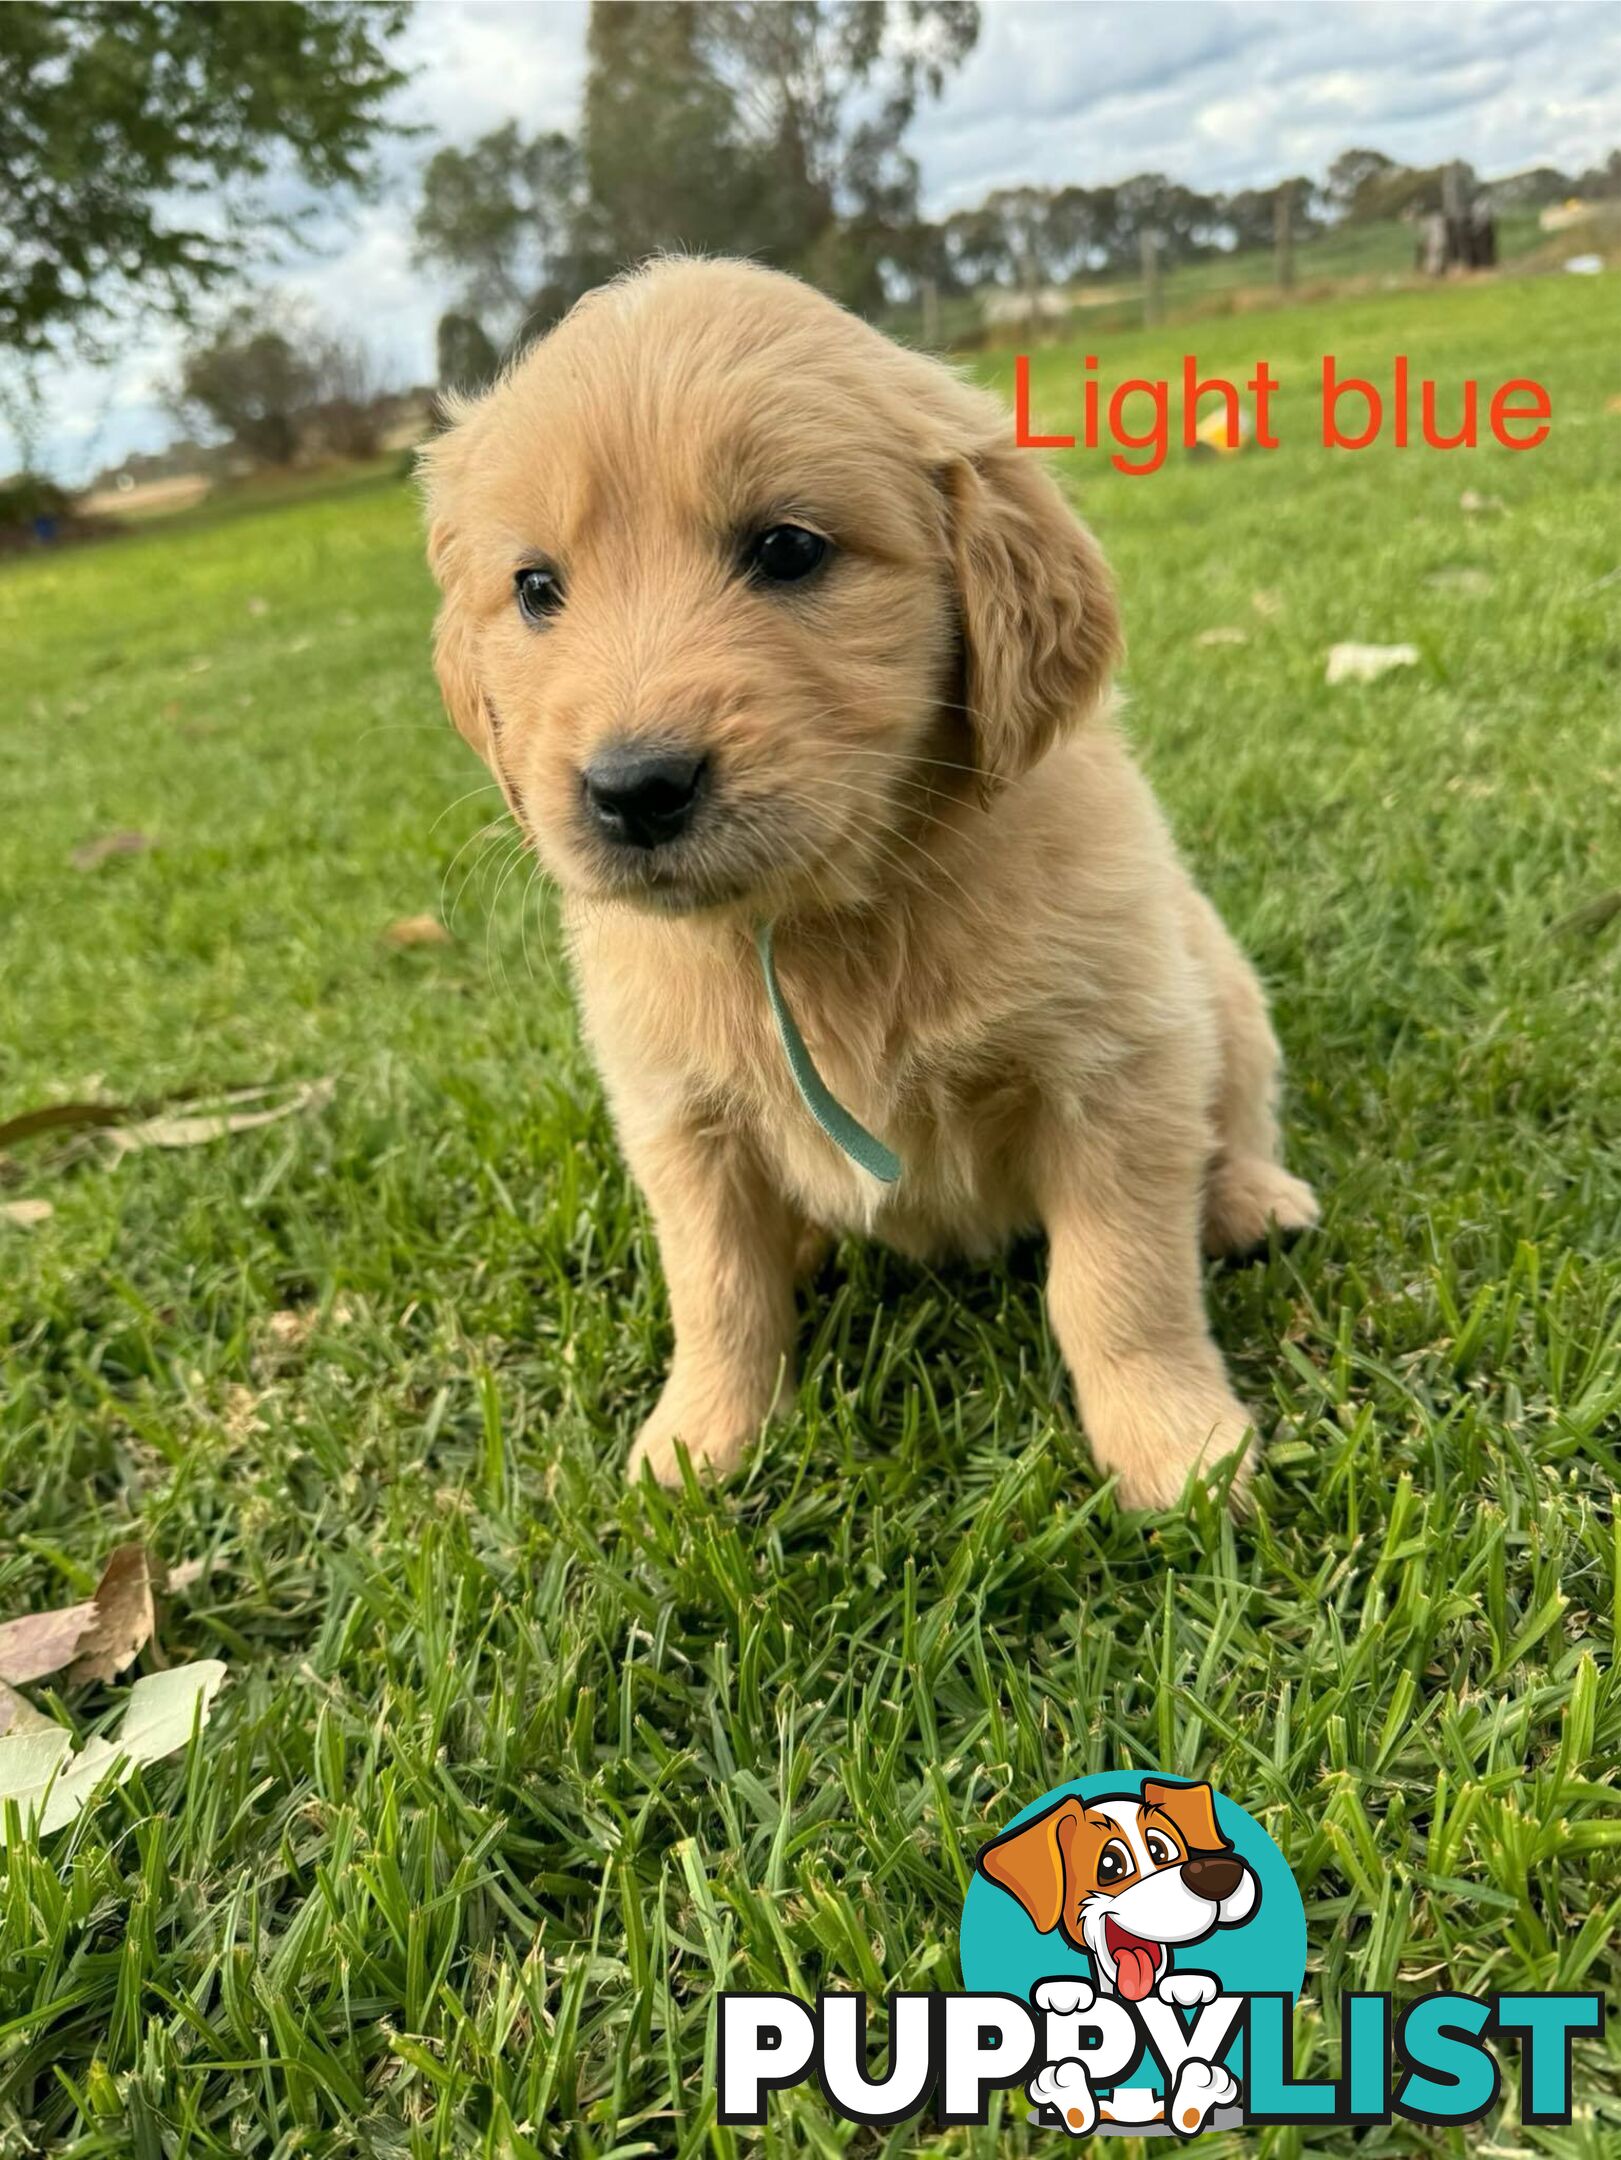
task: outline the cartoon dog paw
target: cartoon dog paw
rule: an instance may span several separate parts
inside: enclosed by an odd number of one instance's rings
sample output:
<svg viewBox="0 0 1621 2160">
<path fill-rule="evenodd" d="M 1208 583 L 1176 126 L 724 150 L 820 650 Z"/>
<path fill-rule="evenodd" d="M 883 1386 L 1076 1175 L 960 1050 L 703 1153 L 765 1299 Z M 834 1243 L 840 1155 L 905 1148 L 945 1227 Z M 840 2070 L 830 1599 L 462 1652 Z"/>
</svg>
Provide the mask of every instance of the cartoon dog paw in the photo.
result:
<svg viewBox="0 0 1621 2160">
<path fill-rule="evenodd" d="M 1084 2062 L 1078 2059 L 1065 2059 L 1046 2064 L 1028 2084 L 1026 2094 L 1035 2107 L 1055 2111 L 1063 2127 L 1072 2135 L 1083 2136 L 1091 2133 L 1097 2122 L 1097 2107 Z"/>
<path fill-rule="evenodd" d="M 1225 2066 L 1190 2057 L 1182 2065 L 1177 2075 L 1167 2114 L 1170 2127 L 1180 2137 L 1190 2137 L 1202 2130 L 1212 2110 L 1237 2100 L 1238 2084 Z"/>
<path fill-rule="evenodd" d="M 1156 1993 L 1161 2001 L 1178 2007 L 1199 2008 L 1214 2000 L 1219 1992 L 1218 1982 L 1213 1975 L 1194 1971 L 1173 1971 L 1166 1974 L 1157 1986 Z"/>
<path fill-rule="evenodd" d="M 1043 1981 L 1037 1984 L 1032 1999 L 1036 2010 L 1058 2016 L 1081 2015 L 1091 2010 L 1096 2000 L 1094 1988 L 1085 1979 L 1063 1978 Z"/>
</svg>

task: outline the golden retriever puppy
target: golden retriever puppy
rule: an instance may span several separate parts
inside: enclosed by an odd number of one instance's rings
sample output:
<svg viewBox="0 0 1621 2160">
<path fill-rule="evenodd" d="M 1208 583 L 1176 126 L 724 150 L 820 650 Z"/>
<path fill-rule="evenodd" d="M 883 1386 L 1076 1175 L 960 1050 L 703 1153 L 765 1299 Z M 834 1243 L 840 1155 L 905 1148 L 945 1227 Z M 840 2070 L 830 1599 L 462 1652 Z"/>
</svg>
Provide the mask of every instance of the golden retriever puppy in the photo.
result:
<svg viewBox="0 0 1621 2160">
<path fill-rule="evenodd" d="M 1038 1225 L 1050 1245 L 1049 1309 L 1095 1456 L 1127 1504 L 1164 1505 L 1253 1437 L 1205 1323 L 1199 1248 L 1234 1251 L 1316 1219 L 1312 1192 L 1279 1163 L 1276 1046 L 1257 979 L 1187 872 L 1103 704 L 1121 633 L 1101 552 L 993 400 L 791 278 L 741 263 L 673 259 L 594 291 L 425 453 L 431 562 L 443 592 L 435 661 L 451 717 L 491 767 L 525 836 L 561 887 L 584 1017 L 625 1151 L 654 1216 L 674 1316 L 674 1363 L 628 1464 L 675 1483 L 682 1447 L 703 1474 L 729 1473 L 791 1391 L 796 1267 L 835 1233 L 869 1233 L 910 1254 L 987 1253 Z M 860 1168 L 823 1129 L 796 1086 L 754 940 L 771 923 L 781 995 L 832 1095 L 900 1160 L 897 1183 Z"/>
</svg>

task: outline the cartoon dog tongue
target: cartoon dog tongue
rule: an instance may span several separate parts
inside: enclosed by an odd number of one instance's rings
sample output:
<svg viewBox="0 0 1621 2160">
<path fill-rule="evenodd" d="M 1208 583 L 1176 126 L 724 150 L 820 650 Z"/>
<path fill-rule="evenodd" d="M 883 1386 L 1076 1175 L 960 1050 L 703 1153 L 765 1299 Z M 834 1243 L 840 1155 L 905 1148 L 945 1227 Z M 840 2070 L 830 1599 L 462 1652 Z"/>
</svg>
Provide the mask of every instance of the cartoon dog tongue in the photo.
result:
<svg viewBox="0 0 1621 2160">
<path fill-rule="evenodd" d="M 1123 1933 L 1111 1930 L 1112 1939 L 1110 1947 L 1116 1963 L 1119 1992 L 1128 2000 L 1139 2001 L 1149 1996 L 1153 1988 L 1159 1958 L 1155 1947 Z"/>
</svg>

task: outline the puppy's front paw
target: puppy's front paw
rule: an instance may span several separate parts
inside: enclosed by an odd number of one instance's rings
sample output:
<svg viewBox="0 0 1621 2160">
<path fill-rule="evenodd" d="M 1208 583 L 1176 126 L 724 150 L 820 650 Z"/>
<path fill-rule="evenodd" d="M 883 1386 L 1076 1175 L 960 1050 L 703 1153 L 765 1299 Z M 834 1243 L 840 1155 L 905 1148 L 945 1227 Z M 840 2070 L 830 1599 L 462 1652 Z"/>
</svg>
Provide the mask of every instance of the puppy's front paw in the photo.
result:
<svg viewBox="0 0 1621 2160">
<path fill-rule="evenodd" d="M 1137 1366 L 1122 1370 L 1105 1390 L 1091 1389 L 1083 1411 L 1086 1430 L 1100 1467 L 1116 1475 L 1119 1502 L 1130 1508 L 1167 1509 L 1177 1505 L 1194 1473 L 1213 1474 L 1225 1460 L 1241 1452 L 1233 1486 L 1234 1505 L 1238 1505 L 1253 1466 L 1254 1431 L 1251 1416 L 1222 1384 L 1189 1377 L 1170 1366 Z"/>
<path fill-rule="evenodd" d="M 746 1429 L 707 1426 L 695 1419 L 684 1417 L 679 1405 L 668 1407 L 665 1397 L 644 1423 L 627 1460 L 626 1473 L 629 1483 L 638 1483 L 644 1469 L 650 1470 L 658 1483 L 672 1489 L 682 1484 L 677 1445 L 684 1446 L 696 1474 L 721 1482 L 735 1470 L 756 1433 Z"/>
<path fill-rule="evenodd" d="M 1211 1174 L 1205 1198 L 1204 1247 L 1212 1257 L 1246 1254 L 1265 1244 L 1273 1227 L 1285 1235 L 1313 1228 L 1319 1220 L 1319 1206 L 1311 1187 L 1276 1163 L 1257 1157 L 1242 1157 L 1218 1162 Z"/>
<path fill-rule="evenodd" d="M 636 1483 L 646 1468 L 662 1486 L 678 1489 L 682 1481 L 677 1446 L 684 1447 L 697 1476 L 720 1483 L 731 1475 L 758 1439 L 768 1416 L 778 1415 L 792 1398 L 788 1375 L 783 1373 L 774 1398 L 764 1410 L 742 1398 L 748 1391 L 722 1394 L 706 1390 L 690 1393 L 677 1372 L 669 1379 L 656 1407 L 645 1422 L 626 1462 L 627 1481 Z"/>
</svg>

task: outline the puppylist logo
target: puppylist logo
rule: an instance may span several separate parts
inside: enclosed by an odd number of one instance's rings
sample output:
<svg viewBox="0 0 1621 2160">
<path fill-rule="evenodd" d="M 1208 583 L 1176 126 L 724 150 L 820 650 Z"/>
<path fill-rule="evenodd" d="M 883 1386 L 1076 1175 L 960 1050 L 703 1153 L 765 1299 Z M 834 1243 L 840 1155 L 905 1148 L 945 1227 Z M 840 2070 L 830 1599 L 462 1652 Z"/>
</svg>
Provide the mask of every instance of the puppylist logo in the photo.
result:
<svg viewBox="0 0 1621 2160">
<path fill-rule="evenodd" d="M 825 1992 L 812 2005 L 787 1994 L 727 1991 L 718 1998 L 718 2121 L 732 2125 L 763 2125 L 770 2094 L 813 2081 L 839 2116 L 886 2127 L 930 2110 L 941 2124 L 985 2124 L 994 2094 L 1022 2086 L 1032 2124 L 1073 2135 L 1196 2135 L 1206 2129 L 1285 2124 L 1323 2128 L 1405 2120 L 1445 2128 L 1479 2122 L 1500 2100 L 1504 2050 L 1518 2050 L 1522 2124 L 1569 2124 L 1574 2039 L 1603 2033 L 1603 2004 L 1596 1994 L 1425 1994 L 1395 2006 L 1385 1993 L 1342 1996 L 1337 2077 L 1299 2079 L 1293 2064 L 1293 2009 L 1304 1982 L 1307 1936 L 1303 1902 L 1282 1852 L 1241 1807 L 1208 1784 L 1137 1772 L 1090 1776 L 1034 1801 L 980 1851 L 963 1910 L 960 1993 L 896 1993 L 887 1998 L 888 2063 L 880 2076 L 869 2066 L 865 1996 Z"/>
</svg>

